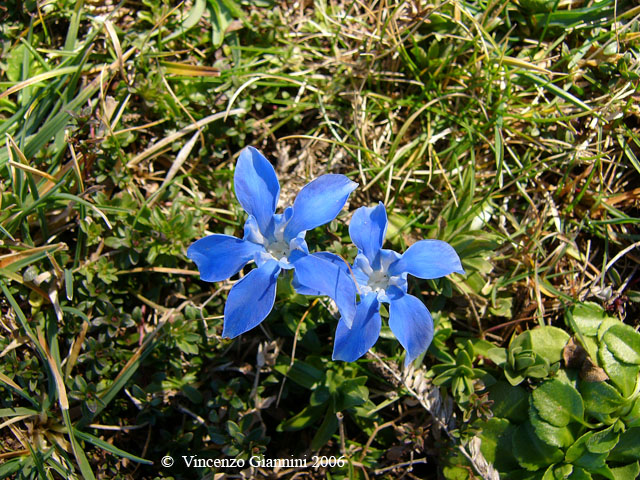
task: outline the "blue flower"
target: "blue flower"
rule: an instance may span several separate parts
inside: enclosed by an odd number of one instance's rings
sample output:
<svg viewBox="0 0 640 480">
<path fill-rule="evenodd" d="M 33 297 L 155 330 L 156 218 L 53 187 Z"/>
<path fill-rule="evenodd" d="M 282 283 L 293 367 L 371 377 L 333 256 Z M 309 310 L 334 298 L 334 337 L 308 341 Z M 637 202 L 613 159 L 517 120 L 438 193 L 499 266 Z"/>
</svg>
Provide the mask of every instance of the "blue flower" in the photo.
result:
<svg viewBox="0 0 640 480">
<path fill-rule="evenodd" d="M 454 272 L 464 273 L 459 257 L 453 248 L 446 242 L 437 240 L 421 240 L 411 246 L 401 255 L 392 250 L 382 249 L 387 226 L 387 217 L 384 205 L 380 203 L 377 207 L 361 207 L 354 213 L 349 229 L 351 239 L 359 250 L 352 269 L 360 294 L 360 301 L 357 305 L 353 320 L 341 318 L 336 329 L 333 360 L 354 361 L 366 353 L 376 342 L 380 334 L 381 320 L 379 312 L 380 302 L 389 303 L 389 327 L 407 352 L 404 364 L 410 363 L 428 348 L 433 338 L 433 322 L 429 311 L 419 299 L 407 293 L 407 274 L 426 279 L 434 279 Z M 340 265 L 341 259 L 333 258 L 334 265 Z"/>
<path fill-rule="evenodd" d="M 304 260 L 310 257 L 305 239 L 306 231 L 329 222 L 334 219 L 357 184 L 343 175 L 329 174 L 319 177 L 302 188 L 292 205 L 281 214 L 275 214 L 280 188 L 276 174 L 271 164 L 256 148 L 248 147 L 241 152 L 235 169 L 234 184 L 237 199 L 249 216 L 245 223 L 243 239 L 221 234 L 211 235 L 197 241 L 189 247 L 186 255 L 196 263 L 202 280 L 210 282 L 225 280 L 237 273 L 252 259 L 258 266 L 231 287 L 225 306 L 223 336 L 233 338 L 257 326 L 268 316 L 274 305 L 277 278 L 282 270 L 296 269 L 295 280 L 299 277 L 304 281 L 315 274 L 312 263 Z M 320 291 L 335 300 L 348 325 L 355 314 L 355 287 L 338 267 L 331 265 Z"/>
</svg>

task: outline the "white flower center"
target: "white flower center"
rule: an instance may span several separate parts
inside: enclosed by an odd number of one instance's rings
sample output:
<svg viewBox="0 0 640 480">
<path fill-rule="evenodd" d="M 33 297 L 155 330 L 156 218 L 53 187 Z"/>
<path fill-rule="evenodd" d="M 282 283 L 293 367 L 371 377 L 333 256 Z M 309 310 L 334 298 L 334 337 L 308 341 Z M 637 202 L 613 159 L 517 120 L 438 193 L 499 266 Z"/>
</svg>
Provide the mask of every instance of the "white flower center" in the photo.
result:
<svg viewBox="0 0 640 480">
<path fill-rule="evenodd" d="M 273 256 L 277 260 L 281 261 L 283 260 L 287 260 L 289 255 L 291 251 L 289 243 L 284 240 L 278 240 L 280 241 L 273 242 L 265 246 L 265 247 L 269 254 Z"/>
<path fill-rule="evenodd" d="M 372 290 L 377 292 L 386 290 L 389 285 L 389 277 L 385 271 L 377 270 L 372 272 L 369 276 L 367 284 Z"/>
</svg>

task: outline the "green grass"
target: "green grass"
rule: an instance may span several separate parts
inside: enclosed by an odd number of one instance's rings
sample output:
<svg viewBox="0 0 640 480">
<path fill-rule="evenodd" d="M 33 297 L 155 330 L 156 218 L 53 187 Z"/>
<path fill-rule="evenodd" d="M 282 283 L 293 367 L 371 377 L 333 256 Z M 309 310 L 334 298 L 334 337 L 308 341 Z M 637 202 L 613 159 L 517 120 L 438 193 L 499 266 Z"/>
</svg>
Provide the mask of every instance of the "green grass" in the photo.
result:
<svg viewBox="0 0 640 480">
<path fill-rule="evenodd" d="M 542 324 L 566 328 L 563 318 L 569 306 L 591 299 L 637 328 L 638 201 L 640 140 L 638 117 L 639 8 L 631 2 L 435 2 L 318 2 L 313 5 L 203 0 L 178 4 L 151 0 L 102 8 L 86 1 L 0 9 L 0 134 L 0 274 L 2 323 L 0 327 L 0 473 L 25 478 L 109 478 L 198 477 L 203 471 L 180 472 L 159 466 L 164 454 L 224 458 L 263 452 L 271 458 L 345 455 L 350 465 L 333 471 L 334 477 L 365 478 L 375 472 L 394 479 L 409 471 L 411 458 L 430 461 L 412 466 L 416 478 L 436 478 L 436 463 L 451 477 L 465 455 L 474 432 L 460 421 L 480 417 L 487 408 L 480 379 L 473 380 L 479 392 L 464 401 L 446 386 L 439 393 L 456 401 L 457 426 L 444 428 L 450 436 L 435 433 L 444 413 L 425 400 L 429 391 L 415 377 L 433 378 L 432 366 L 456 361 L 454 350 L 468 338 L 482 338 L 505 348 L 513 335 Z M 409 288 L 432 310 L 438 335 L 417 373 L 400 372 L 404 354 L 386 327 L 372 354 L 352 365 L 330 361 L 335 319 L 327 302 L 314 303 L 281 284 L 274 311 L 262 326 L 232 341 L 221 338 L 224 302 L 232 281 L 209 284 L 199 281 L 195 267 L 184 255 L 188 246 L 207 232 L 241 235 L 245 216 L 232 191 L 233 165 L 245 145 L 257 146 L 274 162 L 282 186 L 281 203 L 287 206 L 303 184 L 322 173 L 343 173 L 361 184 L 330 229 L 308 232 L 310 249 L 327 248 L 353 260 L 347 226 L 351 211 L 362 205 L 385 202 L 391 220 L 385 247 L 400 251 L 421 238 L 445 239 L 458 250 L 467 274 L 434 281 L 412 281 Z M 307 470 L 309 477 L 323 478 L 323 471 Z M 474 367 L 491 364 L 477 356 Z"/>
</svg>

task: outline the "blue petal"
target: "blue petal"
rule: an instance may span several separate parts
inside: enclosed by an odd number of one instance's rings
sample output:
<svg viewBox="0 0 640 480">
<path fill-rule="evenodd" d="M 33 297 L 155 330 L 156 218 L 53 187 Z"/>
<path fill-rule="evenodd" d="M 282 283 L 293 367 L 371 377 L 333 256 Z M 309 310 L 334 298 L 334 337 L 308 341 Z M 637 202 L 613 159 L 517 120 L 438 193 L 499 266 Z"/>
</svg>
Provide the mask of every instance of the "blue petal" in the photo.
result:
<svg viewBox="0 0 640 480">
<path fill-rule="evenodd" d="M 241 152 L 237 162 L 234 177 L 235 192 L 239 202 L 247 213 L 254 216 L 262 233 L 266 234 L 274 214 L 279 196 L 280 187 L 274 168 L 263 155 L 256 149 L 252 147 L 247 147 Z"/>
<path fill-rule="evenodd" d="M 462 267 L 459 256 L 449 244 L 443 241 L 437 240 L 422 240 L 417 242 L 407 249 L 400 259 L 391 265 L 389 269 L 390 274 L 394 275 L 398 275 L 405 272 L 420 278 L 427 279 L 432 279 L 442 277 L 454 272 L 463 274 L 465 273 Z"/>
<path fill-rule="evenodd" d="M 353 242 L 368 259 L 371 265 L 373 265 L 377 255 L 381 248 L 385 237 L 387 226 L 387 217 L 384 205 L 381 201 L 376 207 L 361 207 L 355 211 L 350 223 L 349 230 L 350 236 Z"/>
<path fill-rule="evenodd" d="M 293 205 L 293 215 L 286 228 L 284 235 L 287 240 L 293 238 L 303 231 L 309 230 L 329 222 L 335 218 L 344 205 L 350 193 L 357 187 L 357 183 L 350 180 L 345 175 L 333 174 L 328 174 L 320 177 L 307 184 L 298 194 Z"/>
<path fill-rule="evenodd" d="M 314 255 L 304 255 L 297 259 L 293 263 L 295 269 L 294 280 L 298 293 L 329 296 L 335 302 L 348 328 L 352 324 L 356 309 L 356 286 L 350 274 L 343 268 L 329 259 Z"/>
<path fill-rule="evenodd" d="M 349 267 L 343 259 L 337 255 L 329 252 L 317 252 L 312 255 L 314 256 L 326 260 L 343 269 L 346 274 L 350 275 Z M 323 295 L 322 292 L 313 289 L 299 283 L 298 279 L 294 271 L 294 277 L 292 281 L 292 285 L 295 289 L 297 293 L 302 295 L 319 296 Z M 302 252 L 294 251 L 290 257 L 290 259 L 295 265 L 295 261 L 303 256 Z"/>
<path fill-rule="evenodd" d="M 398 340 L 407 352 L 405 360 L 405 366 L 414 360 L 423 352 L 427 350 L 433 338 L 433 321 L 429 312 L 423 303 L 417 298 L 409 294 L 405 294 L 394 288 L 394 294 L 391 298 L 390 302 L 389 319 L 389 325 L 392 331 Z"/>
<path fill-rule="evenodd" d="M 374 293 L 364 296 L 356 308 L 356 314 L 350 330 L 342 319 L 339 322 L 336 330 L 333 356 L 333 360 L 339 360 L 351 362 L 356 360 L 365 354 L 375 343 L 379 337 L 381 326 L 381 319 L 379 313 L 379 304 Z"/>
<path fill-rule="evenodd" d="M 277 279 L 280 269 L 278 263 L 272 260 L 253 270 L 234 285 L 230 291 L 225 305 L 223 337 L 233 338 L 253 328 L 262 322 L 272 310 L 275 298 Z"/>
<path fill-rule="evenodd" d="M 219 234 L 215 234 L 203 238 L 197 241 L 190 246 L 187 251 L 187 257 L 195 262 L 200 272 L 201 279 L 205 281 L 212 282 L 224 280 L 234 275 L 247 263 L 253 259 L 255 253 L 262 250 L 262 246 L 231 236 Z"/>
</svg>

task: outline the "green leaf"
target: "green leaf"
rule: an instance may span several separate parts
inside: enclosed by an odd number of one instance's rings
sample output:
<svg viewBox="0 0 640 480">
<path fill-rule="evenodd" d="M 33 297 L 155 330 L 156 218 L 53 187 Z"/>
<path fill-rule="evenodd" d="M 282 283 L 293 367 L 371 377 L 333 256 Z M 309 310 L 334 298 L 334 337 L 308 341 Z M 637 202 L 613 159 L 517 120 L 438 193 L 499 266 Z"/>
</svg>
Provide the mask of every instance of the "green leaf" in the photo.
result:
<svg viewBox="0 0 640 480">
<path fill-rule="evenodd" d="M 623 397 L 627 398 L 634 392 L 638 379 L 639 367 L 635 365 L 631 365 L 620 362 L 609 349 L 605 343 L 601 343 L 598 351 L 598 355 L 600 363 L 612 382 L 619 390 Z"/>
<path fill-rule="evenodd" d="M 8 408 L 4 408 L 0 409 L 0 418 L 5 417 L 23 416 L 28 415 L 33 415 L 31 416 L 39 415 L 38 411 L 24 407 L 12 407 Z"/>
<path fill-rule="evenodd" d="M 312 393 L 310 398 L 310 402 L 309 402 L 311 406 L 317 406 L 321 405 L 325 403 L 329 400 L 330 396 L 329 389 L 323 385 L 316 388 Z"/>
<path fill-rule="evenodd" d="M 596 469 L 605 465 L 605 461 L 607 457 L 607 453 L 602 454 L 589 451 L 588 447 L 588 443 L 591 439 L 594 433 L 592 432 L 587 432 L 578 439 L 567 451 L 565 457 L 565 461 L 574 465 L 590 469 Z"/>
<path fill-rule="evenodd" d="M 311 449 L 317 450 L 326 444 L 336 431 L 338 429 L 339 423 L 335 413 L 330 407 L 326 412 L 324 419 L 311 442 Z"/>
<path fill-rule="evenodd" d="M 489 463 L 494 465 L 500 471 L 506 471 L 518 468 L 518 464 L 511 453 L 512 437 L 516 427 L 504 418 L 494 417 L 486 421 L 477 421 L 473 426 L 483 429 L 479 435 L 481 439 L 481 451 Z"/>
<path fill-rule="evenodd" d="M 369 399 L 369 390 L 363 385 L 361 385 L 361 381 L 353 381 L 354 379 L 345 381 L 339 390 L 340 394 L 336 407 L 338 411 L 346 410 L 346 409 L 364 404 Z"/>
<path fill-rule="evenodd" d="M 638 461 L 634 462 L 636 463 L 631 463 L 622 467 L 610 468 L 610 470 L 614 480 L 636 480 L 640 474 L 640 465 Z"/>
<path fill-rule="evenodd" d="M 507 359 L 507 352 L 505 348 L 500 348 L 497 347 L 488 349 L 486 353 L 482 353 L 482 355 L 488 358 L 497 365 L 501 365 L 505 363 Z"/>
<path fill-rule="evenodd" d="M 548 445 L 538 438 L 531 423 L 528 421 L 518 426 L 512 437 L 512 451 L 520 466 L 528 470 L 535 471 L 561 461 L 564 456 L 561 450 L 555 447 Z"/>
<path fill-rule="evenodd" d="M 576 466 L 573 470 L 571 474 L 568 478 L 570 480 L 590 480 L 592 479 L 592 475 L 588 471 L 583 468 L 579 467 L 581 466 Z M 560 477 L 558 480 L 562 480 Z"/>
<path fill-rule="evenodd" d="M 622 362 L 636 365 L 640 364 L 640 334 L 636 332 L 633 328 L 627 325 L 621 323 L 612 326 L 606 331 L 603 337 L 604 342 L 616 358 Z"/>
<path fill-rule="evenodd" d="M 559 97 L 562 98 L 570 103 L 586 112 L 592 112 L 593 110 L 591 107 L 578 98 L 547 80 L 536 75 L 526 72 L 517 72 L 521 76 L 531 80 L 538 85 Z"/>
<path fill-rule="evenodd" d="M 640 427 L 640 396 L 636 397 L 630 410 L 623 418 L 625 422 L 628 427 Z"/>
<path fill-rule="evenodd" d="M 572 419 L 582 420 L 584 412 L 584 407 L 582 399 L 577 390 L 573 387 L 556 379 L 552 379 L 546 381 L 532 392 L 533 402 L 541 418 L 552 425 L 559 427 L 563 427 L 569 424 Z"/>
<path fill-rule="evenodd" d="M 5 461 L 5 462 L 0 465 L 0 478 L 18 478 L 11 476 L 19 471 L 25 472 L 25 457 L 20 457 Z"/>
<path fill-rule="evenodd" d="M 620 435 L 619 441 L 616 446 L 609 455 L 608 460 L 621 463 L 628 463 L 640 460 L 640 427 L 635 427 L 629 429 Z"/>
<path fill-rule="evenodd" d="M 310 390 L 315 384 L 323 379 L 324 373 L 320 370 L 307 363 L 297 360 L 295 360 L 293 365 L 289 366 L 289 360 L 284 357 L 280 357 L 287 362 L 286 364 L 282 363 L 278 364 L 274 367 L 275 370 L 284 375 L 296 383 Z"/>
<path fill-rule="evenodd" d="M 241 429 L 239 425 L 231 420 L 228 420 L 226 424 L 227 430 L 230 436 L 240 443 L 244 441 L 245 436 Z"/>
<path fill-rule="evenodd" d="M 492 411 L 494 416 L 507 419 L 519 424 L 528 418 L 528 410 L 529 406 L 528 402 L 529 394 L 521 387 L 517 386 L 513 386 L 503 381 L 499 381 L 489 388 L 489 397 L 492 402 Z"/>
<path fill-rule="evenodd" d="M 594 413 L 609 414 L 614 412 L 624 403 L 624 399 L 614 387 L 605 382 L 592 382 L 580 381 L 578 387 L 582 396 L 586 412 Z"/>
<path fill-rule="evenodd" d="M 278 430 L 289 431 L 297 431 L 308 427 L 314 423 L 327 409 L 326 405 L 322 405 L 318 406 L 308 406 L 291 418 L 281 423 Z"/>
<path fill-rule="evenodd" d="M 530 421 L 534 428 L 536 435 L 544 442 L 549 445 L 557 447 L 568 447 L 574 443 L 575 439 L 570 430 L 566 426 L 562 427 L 558 427 L 550 424 L 542 419 L 533 405 L 532 405 L 529 413 Z"/>
<path fill-rule="evenodd" d="M 543 356 L 549 363 L 555 363 L 561 361 L 562 357 L 562 352 L 570 337 L 565 331 L 553 326 L 544 326 L 530 330 L 532 348 L 536 354 Z"/>
<path fill-rule="evenodd" d="M 114 455 L 134 461 L 138 463 L 149 465 L 153 465 L 153 462 L 134 455 L 122 450 L 103 440 L 93 435 L 78 430 L 74 428 L 74 435 L 81 440 L 88 442 Z"/>
<path fill-rule="evenodd" d="M 563 464 L 549 466 L 544 475 L 542 480 L 562 480 L 569 477 L 569 476 L 573 471 L 573 465 Z"/>
<path fill-rule="evenodd" d="M 512 386 L 516 386 L 523 382 L 525 378 L 525 377 L 512 370 L 510 366 L 506 366 L 504 372 L 505 376 L 508 381 Z"/>
<path fill-rule="evenodd" d="M 607 453 L 613 449 L 619 440 L 619 433 L 614 430 L 614 425 L 612 425 L 603 430 L 595 432 L 587 442 L 587 449 L 593 453 Z"/>
<path fill-rule="evenodd" d="M 586 302 L 575 305 L 567 313 L 568 325 L 577 333 L 588 336 L 596 336 L 600 326 L 605 319 L 609 318 L 603 308 L 598 304 L 591 302 Z M 571 325 L 569 319 L 573 319 L 574 325 Z"/>
<path fill-rule="evenodd" d="M 215 48 L 219 48 L 222 44 L 224 40 L 226 30 L 233 19 L 233 16 L 225 4 L 216 0 L 209 0 L 209 5 L 212 34 L 212 43 Z"/>
</svg>

